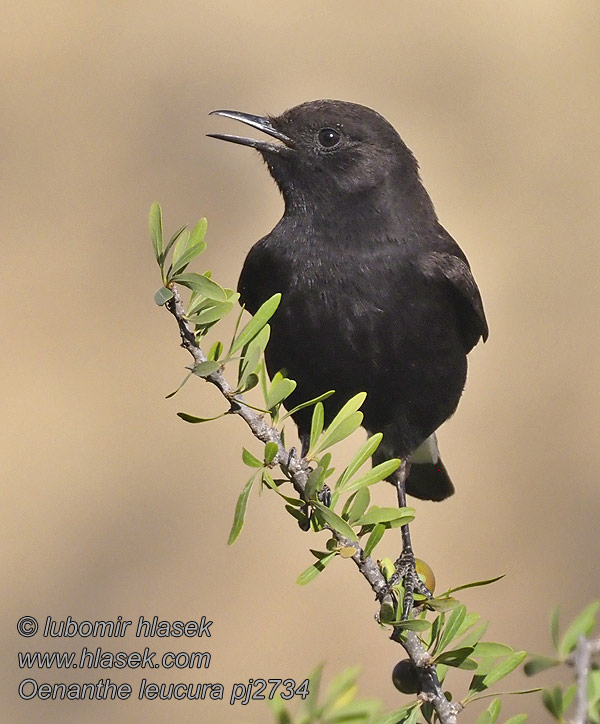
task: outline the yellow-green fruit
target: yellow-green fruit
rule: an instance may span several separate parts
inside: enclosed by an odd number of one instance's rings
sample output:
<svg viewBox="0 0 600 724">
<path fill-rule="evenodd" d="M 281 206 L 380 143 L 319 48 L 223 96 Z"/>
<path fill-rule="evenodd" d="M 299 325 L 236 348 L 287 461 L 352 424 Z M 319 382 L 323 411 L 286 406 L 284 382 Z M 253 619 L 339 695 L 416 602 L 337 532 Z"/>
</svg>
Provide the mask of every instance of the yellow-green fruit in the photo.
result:
<svg viewBox="0 0 600 724">
<path fill-rule="evenodd" d="M 415 666 L 411 660 L 407 659 L 403 659 L 396 664 L 392 673 L 392 680 L 395 687 L 401 692 L 407 694 L 413 694 L 417 693 L 419 689 L 417 671 Z"/>
<path fill-rule="evenodd" d="M 430 566 L 424 561 L 421 559 L 417 558 L 415 559 L 416 565 L 416 570 L 419 575 L 422 579 L 424 583 L 431 593 L 433 593 L 435 588 L 436 582 L 434 573 Z"/>
</svg>

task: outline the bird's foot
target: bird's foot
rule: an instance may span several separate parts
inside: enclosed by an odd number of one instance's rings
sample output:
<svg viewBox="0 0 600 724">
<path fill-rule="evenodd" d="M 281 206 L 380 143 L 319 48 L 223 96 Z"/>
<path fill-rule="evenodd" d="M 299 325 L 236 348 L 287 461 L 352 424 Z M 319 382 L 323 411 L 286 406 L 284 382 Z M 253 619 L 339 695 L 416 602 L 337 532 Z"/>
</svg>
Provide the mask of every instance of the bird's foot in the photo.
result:
<svg viewBox="0 0 600 724">
<path fill-rule="evenodd" d="M 286 466 L 289 469 L 296 464 L 299 460 L 296 448 L 293 445 L 289 450 Z"/>
<path fill-rule="evenodd" d="M 327 507 L 331 507 L 331 490 L 327 484 L 324 484 L 321 490 L 317 493 L 317 497 L 320 502 Z"/>
<path fill-rule="evenodd" d="M 401 554 L 394 563 L 394 572 L 388 581 L 387 586 L 387 591 L 397 584 L 401 581 L 403 586 L 404 593 L 402 603 L 402 613 L 401 620 L 407 620 L 410 616 L 412 610 L 414 606 L 414 593 L 420 594 L 428 598 L 432 598 L 433 594 L 422 581 L 417 571 L 416 564 L 416 560 L 412 549 L 404 549 Z"/>
</svg>

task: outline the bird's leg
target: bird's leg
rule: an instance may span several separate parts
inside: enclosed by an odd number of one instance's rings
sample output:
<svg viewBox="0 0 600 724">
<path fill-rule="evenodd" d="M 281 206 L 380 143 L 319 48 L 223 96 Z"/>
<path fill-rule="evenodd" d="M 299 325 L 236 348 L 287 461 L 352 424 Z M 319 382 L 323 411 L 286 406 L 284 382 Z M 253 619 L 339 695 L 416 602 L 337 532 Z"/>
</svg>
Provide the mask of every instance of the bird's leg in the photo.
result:
<svg viewBox="0 0 600 724">
<path fill-rule="evenodd" d="M 308 452 L 310 444 L 310 434 L 303 434 L 300 436 L 301 444 L 301 459 L 305 458 Z"/>
<path fill-rule="evenodd" d="M 292 446 L 289 451 L 288 457 L 286 465 L 289 468 L 298 460 L 296 447 Z"/>
<path fill-rule="evenodd" d="M 404 592 L 402 619 L 408 619 L 413 606 L 414 600 L 413 596 L 415 591 L 429 598 L 433 595 L 417 575 L 416 563 L 411 541 L 409 524 L 401 525 L 402 545 L 402 552 L 394 563 L 395 570 L 388 583 L 389 588 L 402 579 Z M 394 477 L 399 507 L 406 507 L 406 482 L 410 469 L 410 461 L 404 459 Z"/>
</svg>

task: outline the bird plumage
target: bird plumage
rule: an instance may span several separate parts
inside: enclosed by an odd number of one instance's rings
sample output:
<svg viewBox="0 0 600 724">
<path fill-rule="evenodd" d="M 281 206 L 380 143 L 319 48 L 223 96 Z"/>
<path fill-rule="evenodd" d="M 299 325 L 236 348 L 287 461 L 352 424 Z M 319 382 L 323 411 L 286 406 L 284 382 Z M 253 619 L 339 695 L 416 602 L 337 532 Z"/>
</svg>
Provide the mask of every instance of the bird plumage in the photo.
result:
<svg viewBox="0 0 600 724">
<path fill-rule="evenodd" d="M 375 459 L 411 456 L 455 410 L 466 382 L 467 354 L 480 338 L 487 339 L 488 330 L 481 298 L 464 253 L 438 221 L 433 205 L 420 179 L 417 161 L 392 126 L 380 115 L 364 106 L 340 101 L 306 102 L 276 117 L 262 118 L 234 112 L 216 112 L 249 123 L 280 140 L 278 144 L 235 137 L 217 136 L 255 147 L 262 155 L 286 202 L 284 214 L 273 230 L 253 246 L 246 259 L 238 285 L 242 303 L 252 313 L 275 292 L 282 292 L 281 304 L 271 321 L 272 333 L 265 357 L 270 375 L 282 369 L 299 384 L 288 402 L 291 407 L 333 388 L 337 393 L 324 402 L 326 417 L 329 421 L 350 396 L 366 390 L 363 426 L 370 432 L 383 431 L 385 437 Z M 453 492 L 452 485 L 440 459 L 415 464 L 407 482 L 407 493 L 423 498 L 441 500 Z M 310 431 L 311 409 L 304 409 L 293 415 L 302 438 Z"/>
</svg>

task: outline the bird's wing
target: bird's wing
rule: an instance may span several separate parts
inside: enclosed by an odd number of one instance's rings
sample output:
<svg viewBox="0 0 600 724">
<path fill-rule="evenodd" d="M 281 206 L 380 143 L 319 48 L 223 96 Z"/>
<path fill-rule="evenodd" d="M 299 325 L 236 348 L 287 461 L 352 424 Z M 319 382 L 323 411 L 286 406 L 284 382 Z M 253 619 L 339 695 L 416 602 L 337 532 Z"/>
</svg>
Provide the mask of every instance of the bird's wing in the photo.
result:
<svg viewBox="0 0 600 724">
<path fill-rule="evenodd" d="M 433 251 L 426 254 L 420 258 L 419 265 L 423 273 L 431 279 L 442 280 L 449 284 L 454 292 L 461 331 L 468 351 L 473 348 L 480 337 L 486 342 L 489 332 L 482 301 L 477 285 L 466 260 L 448 252 Z"/>
</svg>

